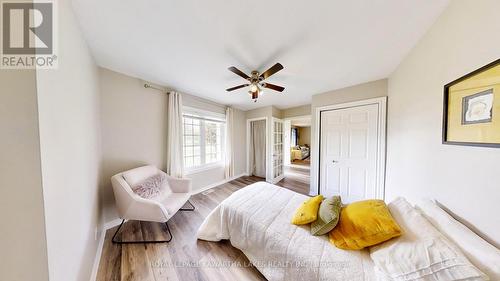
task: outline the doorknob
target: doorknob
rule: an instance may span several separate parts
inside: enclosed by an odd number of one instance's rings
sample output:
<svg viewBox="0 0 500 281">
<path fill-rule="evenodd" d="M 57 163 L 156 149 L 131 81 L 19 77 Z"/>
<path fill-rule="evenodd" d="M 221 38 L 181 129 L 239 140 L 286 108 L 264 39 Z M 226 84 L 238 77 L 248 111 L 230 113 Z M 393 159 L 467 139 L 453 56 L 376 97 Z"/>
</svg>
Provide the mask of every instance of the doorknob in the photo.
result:
<svg viewBox="0 0 500 281">
<path fill-rule="evenodd" d="M 335 160 L 332 160 L 332 164 L 333 162 L 334 164 L 339 162 Z"/>
</svg>

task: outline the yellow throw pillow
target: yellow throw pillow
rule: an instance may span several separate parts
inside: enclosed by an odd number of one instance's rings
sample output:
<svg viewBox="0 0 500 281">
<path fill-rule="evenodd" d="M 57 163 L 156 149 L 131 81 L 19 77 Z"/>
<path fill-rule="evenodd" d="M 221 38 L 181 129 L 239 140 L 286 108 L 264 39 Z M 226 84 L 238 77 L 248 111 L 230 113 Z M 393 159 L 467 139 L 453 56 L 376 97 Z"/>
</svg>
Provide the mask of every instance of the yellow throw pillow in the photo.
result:
<svg viewBox="0 0 500 281">
<path fill-rule="evenodd" d="M 402 232 L 399 226 L 392 217 L 384 201 L 380 200 L 366 200 L 352 203 L 342 208 L 339 221 L 336 227 L 329 234 L 330 242 L 339 248 L 349 250 L 357 250 L 381 243 L 394 237 L 400 236 Z"/>
<path fill-rule="evenodd" d="M 318 195 L 307 200 L 303 202 L 300 206 L 296 211 L 292 219 L 292 224 L 298 225 L 302 225 L 310 223 L 316 221 L 318 213 L 319 206 L 324 198 L 322 195 Z"/>
</svg>

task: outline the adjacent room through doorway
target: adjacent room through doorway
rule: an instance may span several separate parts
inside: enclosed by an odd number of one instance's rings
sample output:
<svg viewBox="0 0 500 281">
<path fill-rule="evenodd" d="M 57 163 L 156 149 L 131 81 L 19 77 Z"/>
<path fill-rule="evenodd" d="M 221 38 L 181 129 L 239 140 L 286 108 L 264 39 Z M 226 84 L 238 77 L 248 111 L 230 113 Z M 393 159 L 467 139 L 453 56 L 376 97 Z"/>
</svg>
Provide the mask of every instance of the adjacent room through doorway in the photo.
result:
<svg viewBox="0 0 500 281">
<path fill-rule="evenodd" d="M 310 171 L 311 139 L 311 116 L 307 115 L 307 116 L 292 117 L 285 120 L 285 132 L 286 130 L 285 139 L 285 178 L 288 178 L 296 180 L 309 184 L 310 182 Z"/>
</svg>

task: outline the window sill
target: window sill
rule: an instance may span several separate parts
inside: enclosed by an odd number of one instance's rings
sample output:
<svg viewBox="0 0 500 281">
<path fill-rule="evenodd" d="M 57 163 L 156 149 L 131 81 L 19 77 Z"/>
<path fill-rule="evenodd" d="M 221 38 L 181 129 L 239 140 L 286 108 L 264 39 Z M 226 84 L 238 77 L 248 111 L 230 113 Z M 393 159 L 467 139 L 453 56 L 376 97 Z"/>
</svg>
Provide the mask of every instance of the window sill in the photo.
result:
<svg viewBox="0 0 500 281">
<path fill-rule="evenodd" d="M 212 163 L 201 166 L 196 167 L 194 168 L 190 168 L 185 170 L 185 175 L 190 175 L 195 174 L 214 169 L 221 168 L 224 166 L 223 162 L 215 162 L 217 163 Z"/>
</svg>

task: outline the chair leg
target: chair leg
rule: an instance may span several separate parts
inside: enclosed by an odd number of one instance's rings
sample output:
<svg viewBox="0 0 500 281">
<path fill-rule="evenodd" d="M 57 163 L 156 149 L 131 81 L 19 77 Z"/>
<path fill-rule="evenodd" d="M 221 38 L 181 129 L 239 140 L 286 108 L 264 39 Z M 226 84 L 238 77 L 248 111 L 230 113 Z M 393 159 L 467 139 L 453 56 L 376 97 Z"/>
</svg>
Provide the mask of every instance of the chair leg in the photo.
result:
<svg viewBox="0 0 500 281">
<path fill-rule="evenodd" d="M 189 203 L 191 206 L 191 208 L 182 208 L 178 210 L 182 211 L 194 211 L 195 209 L 194 205 L 188 200 L 187 203 Z"/>
<path fill-rule="evenodd" d="M 114 234 L 112 238 L 112 243 L 119 244 L 128 244 L 155 243 L 167 243 L 171 241 L 173 237 L 173 236 L 170 230 L 167 222 L 165 222 L 165 225 L 167 229 L 167 231 L 170 237 L 166 240 L 152 240 L 132 241 L 116 241 L 115 238 L 118 233 L 123 225 L 125 221 L 125 219 L 123 219 L 120 225 Z"/>
</svg>

